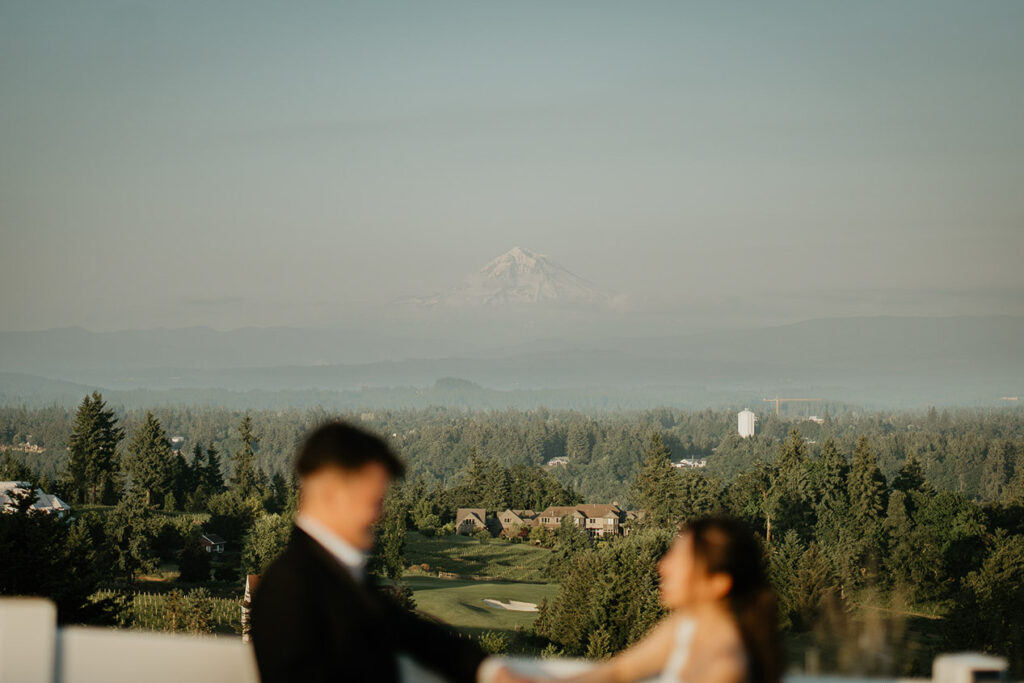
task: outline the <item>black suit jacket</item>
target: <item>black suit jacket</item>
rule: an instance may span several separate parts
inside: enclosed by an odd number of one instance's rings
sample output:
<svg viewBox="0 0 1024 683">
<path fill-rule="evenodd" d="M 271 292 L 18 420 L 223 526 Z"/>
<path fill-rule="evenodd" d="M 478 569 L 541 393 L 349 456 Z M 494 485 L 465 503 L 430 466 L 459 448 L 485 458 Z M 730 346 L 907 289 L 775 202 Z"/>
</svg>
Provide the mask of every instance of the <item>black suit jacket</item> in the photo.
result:
<svg viewBox="0 0 1024 683">
<path fill-rule="evenodd" d="M 475 643 L 442 626 L 428 622 L 403 609 L 378 592 L 374 585 L 360 585 L 329 551 L 300 529 L 295 528 L 286 550 L 265 572 L 252 597 L 252 638 L 262 683 L 302 682 L 378 681 L 386 683 L 398 680 L 396 653 L 407 653 L 424 666 L 457 683 L 472 683 L 484 655 Z"/>
</svg>

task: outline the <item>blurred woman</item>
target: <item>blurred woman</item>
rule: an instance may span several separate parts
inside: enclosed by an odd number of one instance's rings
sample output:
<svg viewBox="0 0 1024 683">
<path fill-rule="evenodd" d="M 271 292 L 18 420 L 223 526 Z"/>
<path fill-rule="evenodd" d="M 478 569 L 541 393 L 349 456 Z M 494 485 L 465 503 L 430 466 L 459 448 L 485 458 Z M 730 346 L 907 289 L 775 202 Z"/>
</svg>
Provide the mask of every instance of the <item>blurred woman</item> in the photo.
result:
<svg viewBox="0 0 1024 683">
<path fill-rule="evenodd" d="M 585 673 L 567 680 L 579 683 L 622 683 L 658 677 L 665 683 L 779 683 L 783 661 L 778 639 L 775 597 L 767 578 L 761 549 L 751 530 L 738 521 L 720 517 L 706 517 L 681 527 L 669 550 L 659 562 L 661 602 L 670 612 L 668 617 L 640 641 L 610 660 Z"/>
</svg>

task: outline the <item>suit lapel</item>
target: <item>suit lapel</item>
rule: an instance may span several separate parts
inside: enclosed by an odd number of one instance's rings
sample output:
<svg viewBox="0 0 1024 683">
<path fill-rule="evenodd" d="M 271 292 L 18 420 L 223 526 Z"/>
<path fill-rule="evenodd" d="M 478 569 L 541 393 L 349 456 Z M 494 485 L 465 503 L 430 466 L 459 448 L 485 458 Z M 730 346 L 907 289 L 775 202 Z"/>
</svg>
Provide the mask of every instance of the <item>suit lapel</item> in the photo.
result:
<svg viewBox="0 0 1024 683">
<path fill-rule="evenodd" d="M 341 564 L 338 559 L 319 543 L 300 528 L 294 527 L 291 542 L 300 552 L 312 556 L 319 565 L 327 569 L 332 578 L 339 583 L 339 587 L 346 593 L 351 595 L 370 612 L 377 612 L 379 607 L 371 591 L 373 585 L 368 575 L 365 586 L 356 581 L 348 569 Z"/>
</svg>

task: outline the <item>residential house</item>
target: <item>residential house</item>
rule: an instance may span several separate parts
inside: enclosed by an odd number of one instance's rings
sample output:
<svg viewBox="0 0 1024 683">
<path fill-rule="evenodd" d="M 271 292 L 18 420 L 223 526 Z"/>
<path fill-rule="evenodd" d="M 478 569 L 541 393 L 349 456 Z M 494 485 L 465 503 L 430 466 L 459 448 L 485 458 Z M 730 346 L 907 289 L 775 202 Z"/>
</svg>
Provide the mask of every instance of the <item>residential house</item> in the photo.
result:
<svg viewBox="0 0 1024 683">
<path fill-rule="evenodd" d="M 485 508 L 458 508 L 457 510 L 455 523 L 456 533 L 462 535 L 469 535 L 479 530 L 488 528 Z"/>
<path fill-rule="evenodd" d="M 21 497 L 30 493 L 32 488 L 31 483 L 19 481 L 1 481 L 0 486 L 0 512 L 13 512 L 17 510 L 18 501 Z M 41 488 L 35 488 L 36 501 L 29 507 L 29 511 L 50 514 L 55 514 L 62 519 L 70 515 L 71 511 L 70 506 L 55 495 L 44 493 Z"/>
<path fill-rule="evenodd" d="M 532 510 L 521 510 L 507 509 L 498 515 L 498 520 L 501 526 L 501 533 L 509 537 L 526 535 L 531 527 L 535 525 L 538 515 Z"/>
<path fill-rule="evenodd" d="M 213 533 L 207 533 L 202 535 L 201 539 L 204 549 L 209 553 L 219 554 L 224 552 L 226 543 L 224 539 L 218 535 Z"/>
<path fill-rule="evenodd" d="M 702 468 L 706 467 L 706 459 L 702 458 L 700 459 L 684 459 L 672 464 L 676 468 L 685 469 L 698 468 Z"/>
<path fill-rule="evenodd" d="M 625 513 L 618 505 L 614 504 L 583 504 L 572 506 L 551 506 L 540 513 L 537 517 L 539 525 L 548 528 L 556 528 L 560 525 L 563 518 L 569 517 L 573 523 L 587 531 L 592 536 L 597 537 L 620 534 Z"/>
</svg>

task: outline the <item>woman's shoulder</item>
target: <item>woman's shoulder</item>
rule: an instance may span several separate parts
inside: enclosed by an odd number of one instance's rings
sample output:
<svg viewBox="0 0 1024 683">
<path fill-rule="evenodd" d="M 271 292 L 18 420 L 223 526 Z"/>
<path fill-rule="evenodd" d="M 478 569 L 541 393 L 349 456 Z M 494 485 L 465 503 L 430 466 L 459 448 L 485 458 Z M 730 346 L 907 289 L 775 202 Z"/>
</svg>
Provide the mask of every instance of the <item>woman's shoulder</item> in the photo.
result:
<svg viewBox="0 0 1024 683">
<path fill-rule="evenodd" d="M 699 619 L 695 619 L 694 649 L 708 658 L 727 658 L 745 663 L 746 653 L 742 633 L 734 617 L 728 612 L 709 611 L 700 615 Z"/>
</svg>

